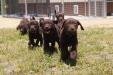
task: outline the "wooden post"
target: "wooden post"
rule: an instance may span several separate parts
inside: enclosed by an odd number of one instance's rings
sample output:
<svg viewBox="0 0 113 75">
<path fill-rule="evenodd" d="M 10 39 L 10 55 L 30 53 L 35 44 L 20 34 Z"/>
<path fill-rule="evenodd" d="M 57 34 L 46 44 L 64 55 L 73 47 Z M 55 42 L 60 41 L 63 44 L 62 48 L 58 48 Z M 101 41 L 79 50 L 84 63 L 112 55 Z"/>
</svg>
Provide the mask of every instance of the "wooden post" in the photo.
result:
<svg viewBox="0 0 113 75">
<path fill-rule="evenodd" d="M 85 0 L 85 16 L 87 16 L 87 1 Z"/>
<path fill-rule="evenodd" d="M 95 3 L 95 16 L 97 16 L 97 1 L 95 0 L 94 5 Z"/>
<path fill-rule="evenodd" d="M 104 11 L 103 9 L 103 16 L 106 17 L 107 15 L 107 2 L 108 1 L 104 0 L 103 7 Z"/>
<path fill-rule="evenodd" d="M 51 13 L 50 1 L 51 0 L 46 0 L 47 8 L 47 14 L 49 18 Z"/>
<path fill-rule="evenodd" d="M 90 11 L 91 7 L 90 9 L 91 4 L 90 6 L 90 0 L 88 0 L 88 7 L 89 11 L 88 9 L 89 13 L 89 16 L 91 16 L 91 9 Z"/>
<path fill-rule="evenodd" d="M 27 5 L 27 1 L 25 0 L 25 16 L 29 15 L 28 14 Z"/>
<path fill-rule="evenodd" d="M 7 8 L 6 4 L 6 0 L 1 0 L 1 14 L 2 16 L 6 15 L 6 8 Z"/>
<path fill-rule="evenodd" d="M 63 2 L 61 2 L 62 6 L 62 11 L 64 14 L 64 0 L 60 0 Z"/>
</svg>

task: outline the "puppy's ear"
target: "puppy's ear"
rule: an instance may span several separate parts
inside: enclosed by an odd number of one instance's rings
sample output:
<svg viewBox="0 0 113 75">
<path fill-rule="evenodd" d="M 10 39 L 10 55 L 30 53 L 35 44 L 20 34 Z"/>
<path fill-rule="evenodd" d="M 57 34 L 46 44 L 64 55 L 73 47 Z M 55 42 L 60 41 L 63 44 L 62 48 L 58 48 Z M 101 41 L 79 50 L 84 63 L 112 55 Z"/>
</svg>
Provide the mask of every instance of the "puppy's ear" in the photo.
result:
<svg viewBox="0 0 113 75">
<path fill-rule="evenodd" d="M 85 30 L 84 29 L 82 25 L 78 20 L 77 23 L 79 26 L 80 24 L 81 30 Z"/>
</svg>

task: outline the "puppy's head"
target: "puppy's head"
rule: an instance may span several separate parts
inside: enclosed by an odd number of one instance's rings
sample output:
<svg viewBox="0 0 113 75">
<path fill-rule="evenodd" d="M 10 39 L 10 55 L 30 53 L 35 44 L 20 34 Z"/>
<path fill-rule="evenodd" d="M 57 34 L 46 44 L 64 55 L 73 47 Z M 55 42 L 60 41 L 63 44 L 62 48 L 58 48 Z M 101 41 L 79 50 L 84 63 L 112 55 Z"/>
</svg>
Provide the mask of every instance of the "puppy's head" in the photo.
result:
<svg viewBox="0 0 113 75">
<path fill-rule="evenodd" d="M 36 33 L 39 29 L 39 25 L 37 21 L 33 20 L 31 21 L 30 22 L 29 27 L 29 31 L 33 33 Z"/>
<path fill-rule="evenodd" d="M 53 21 L 49 19 L 45 19 L 42 26 L 43 31 L 45 34 L 49 34 L 51 31 L 54 25 Z"/>
<path fill-rule="evenodd" d="M 56 13 L 56 17 L 58 21 L 63 21 L 64 19 L 64 14 L 62 13 Z"/>
<path fill-rule="evenodd" d="M 77 30 L 78 26 L 77 22 L 73 19 L 68 19 L 66 20 L 65 20 L 63 24 L 63 28 L 66 32 L 71 33 L 75 33 Z"/>
<path fill-rule="evenodd" d="M 22 26 L 20 29 L 21 34 L 23 35 L 27 33 L 27 26 Z"/>
<path fill-rule="evenodd" d="M 17 28 L 17 30 L 19 30 L 22 35 L 26 34 L 28 29 L 28 25 L 29 23 L 28 19 L 24 18 L 23 18 Z"/>
<path fill-rule="evenodd" d="M 66 19 L 63 24 L 62 29 L 63 27 L 66 31 L 71 32 L 76 32 L 78 28 L 79 24 L 81 28 L 81 30 L 84 30 L 83 26 L 81 24 L 78 20 L 71 18 L 67 19 Z"/>
</svg>

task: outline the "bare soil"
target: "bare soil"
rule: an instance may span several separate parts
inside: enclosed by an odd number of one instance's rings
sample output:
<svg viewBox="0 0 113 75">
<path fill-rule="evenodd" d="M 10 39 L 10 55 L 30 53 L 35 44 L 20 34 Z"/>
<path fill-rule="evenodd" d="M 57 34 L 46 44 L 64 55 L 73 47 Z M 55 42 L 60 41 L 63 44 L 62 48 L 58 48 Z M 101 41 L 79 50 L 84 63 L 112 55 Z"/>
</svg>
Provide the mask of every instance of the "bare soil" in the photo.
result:
<svg viewBox="0 0 113 75">
<path fill-rule="evenodd" d="M 113 27 L 113 15 L 112 17 L 100 18 L 101 17 L 87 18 L 83 18 L 79 19 L 79 20 L 86 29 L 87 27 L 90 28 L 88 27 L 93 28 L 97 27 L 95 28 L 102 27 L 109 27 L 107 28 L 112 27 Z M 18 25 L 21 19 L 9 18 L 5 18 L 0 16 L 0 28 L 16 28 Z"/>
</svg>

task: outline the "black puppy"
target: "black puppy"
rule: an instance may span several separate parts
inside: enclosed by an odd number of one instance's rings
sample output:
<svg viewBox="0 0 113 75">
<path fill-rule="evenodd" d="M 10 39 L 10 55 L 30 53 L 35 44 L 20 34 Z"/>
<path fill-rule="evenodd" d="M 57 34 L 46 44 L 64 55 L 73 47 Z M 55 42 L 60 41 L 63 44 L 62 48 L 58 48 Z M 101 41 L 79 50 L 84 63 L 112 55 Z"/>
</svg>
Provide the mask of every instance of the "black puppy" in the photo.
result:
<svg viewBox="0 0 113 75">
<path fill-rule="evenodd" d="M 30 48 L 32 48 L 38 46 L 38 45 L 40 41 L 40 46 L 42 46 L 42 34 L 40 32 L 39 25 L 37 21 L 35 20 L 31 20 L 29 26 L 29 40 L 28 44 Z"/>
<path fill-rule="evenodd" d="M 63 24 L 62 28 L 60 32 L 60 38 L 61 52 L 61 58 L 65 63 L 67 60 L 68 59 L 75 59 L 76 61 L 77 55 L 77 47 L 78 43 L 77 34 L 77 29 L 80 24 L 82 30 L 84 30 L 84 29 L 79 21 L 75 20 L 76 19 L 68 18 L 70 19 L 66 19 Z"/>
<path fill-rule="evenodd" d="M 54 24 L 52 20 L 48 19 L 45 19 L 42 26 L 43 35 L 44 49 L 45 53 L 49 47 L 50 47 L 54 48 L 55 46 L 55 44 L 56 40 L 59 44 L 59 40 L 58 36 L 57 31 Z"/>
</svg>

